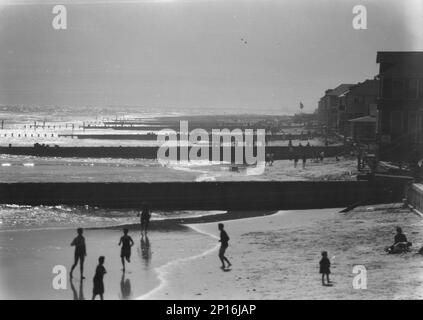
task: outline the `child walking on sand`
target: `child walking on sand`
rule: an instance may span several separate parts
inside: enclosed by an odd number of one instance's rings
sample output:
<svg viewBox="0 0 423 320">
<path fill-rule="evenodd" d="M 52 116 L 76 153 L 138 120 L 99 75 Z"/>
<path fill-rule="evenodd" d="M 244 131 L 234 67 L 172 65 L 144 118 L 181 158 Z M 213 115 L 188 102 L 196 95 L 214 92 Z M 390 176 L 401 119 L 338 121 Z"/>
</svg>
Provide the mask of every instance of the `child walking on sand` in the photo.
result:
<svg viewBox="0 0 423 320">
<path fill-rule="evenodd" d="M 325 251 L 321 252 L 322 258 L 320 261 L 320 274 L 322 274 L 322 285 L 325 286 L 324 278 L 326 274 L 327 284 L 329 284 L 332 282 L 329 280 L 330 268 L 330 261 L 328 257 L 328 253 Z"/>
<path fill-rule="evenodd" d="M 95 277 L 94 275 L 93 282 L 94 282 L 93 289 L 93 293 L 92 300 L 94 300 L 97 295 L 100 295 L 100 299 L 103 300 L 104 288 L 103 278 L 105 273 L 107 273 L 105 268 L 104 267 L 105 256 L 100 256 L 98 260 L 99 262 L 98 266 L 96 268 Z"/>
<path fill-rule="evenodd" d="M 218 226 L 219 231 L 220 229 L 220 238 L 219 242 L 221 242 L 221 246 L 219 252 L 219 257 L 222 263 L 222 269 L 225 269 L 225 264 L 224 262 L 226 261 L 228 265 L 227 267 L 229 267 L 232 265 L 231 264 L 228 259 L 224 256 L 226 250 L 228 247 L 228 245 L 229 237 L 224 229 L 224 227 L 223 223 L 219 223 Z"/>
<path fill-rule="evenodd" d="M 128 231 L 129 231 L 126 227 L 123 231 L 124 235 L 120 238 L 119 246 L 122 245 L 121 250 L 121 258 L 123 269 L 121 270 L 125 271 L 125 258 L 129 264 L 130 260 L 131 252 L 131 248 L 134 244 L 134 243 L 133 239 L 129 236 L 128 235 Z"/>
<path fill-rule="evenodd" d="M 79 260 L 80 266 L 80 270 L 81 280 L 86 279 L 83 275 L 84 261 L 86 254 L 86 250 L 85 239 L 82 235 L 83 233 L 83 229 L 78 227 L 77 231 L 78 235 L 73 240 L 71 244 L 71 246 L 75 246 L 74 259 L 74 263 L 71 268 L 70 275 L 71 280 L 73 277 L 73 273 L 74 269 L 78 263 Z"/>
</svg>

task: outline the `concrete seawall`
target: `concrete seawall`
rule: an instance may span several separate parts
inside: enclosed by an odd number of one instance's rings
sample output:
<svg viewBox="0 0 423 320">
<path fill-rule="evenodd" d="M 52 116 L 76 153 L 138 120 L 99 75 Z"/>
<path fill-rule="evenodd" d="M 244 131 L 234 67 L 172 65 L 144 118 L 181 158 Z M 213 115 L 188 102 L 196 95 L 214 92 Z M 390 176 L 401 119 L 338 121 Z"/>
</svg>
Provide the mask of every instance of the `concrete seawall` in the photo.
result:
<svg viewBox="0 0 423 320">
<path fill-rule="evenodd" d="M 112 134 L 108 133 L 106 134 L 92 133 L 94 134 L 86 133 L 80 134 L 58 134 L 58 137 L 69 138 L 84 139 L 107 140 L 125 140 L 158 141 L 158 134 L 154 133 L 146 134 Z M 303 138 L 308 136 L 299 134 L 291 135 L 276 134 L 274 135 L 266 135 L 266 141 L 277 141 L 300 140 L 308 140 Z M 209 134 L 209 141 L 212 141 L 212 136 L 213 135 Z M 179 139 L 180 134 L 177 134 Z M 306 141 L 302 143 L 306 144 Z M 256 135 L 253 136 L 256 138 Z"/>
<path fill-rule="evenodd" d="M 136 158 L 157 159 L 158 146 L 124 147 L 40 147 L 33 147 L 29 146 L 17 147 L 0 147 L 0 154 L 19 155 L 47 157 L 69 157 L 92 158 L 122 158 L 131 159 Z M 274 154 L 274 160 L 283 160 L 290 159 L 294 156 L 301 157 L 305 154 L 308 159 L 313 158 L 322 151 L 325 153 L 325 157 L 332 157 L 343 154 L 349 150 L 343 146 L 313 147 L 294 147 L 290 153 L 290 148 L 286 146 L 267 146 L 265 152 Z M 209 153 L 211 160 L 212 150 L 210 146 Z M 232 147 L 232 154 L 235 155 L 235 147 Z M 221 147 L 221 155 L 223 155 L 223 150 Z M 233 155 L 232 159 L 236 159 Z"/>
<path fill-rule="evenodd" d="M 0 183 L 0 203 L 5 204 L 32 205 L 86 205 L 109 208 L 139 208 L 143 201 L 149 201 L 155 209 L 168 210 L 222 210 L 299 209 L 345 207 L 357 202 L 364 204 L 386 203 L 400 201 L 403 197 L 405 184 L 401 182 L 383 183 L 364 181 L 320 181 L 252 182 L 175 182 L 161 183 Z"/>
</svg>

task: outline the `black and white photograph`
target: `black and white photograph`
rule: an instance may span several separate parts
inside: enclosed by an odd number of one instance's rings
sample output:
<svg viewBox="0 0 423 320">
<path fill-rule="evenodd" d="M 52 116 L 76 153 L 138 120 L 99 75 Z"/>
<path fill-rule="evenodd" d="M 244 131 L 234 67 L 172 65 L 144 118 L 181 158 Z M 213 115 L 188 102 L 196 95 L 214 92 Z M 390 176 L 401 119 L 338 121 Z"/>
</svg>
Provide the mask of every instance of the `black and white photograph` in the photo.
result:
<svg viewBox="0 0 423 320">
<path fill-rule="evenodd" d="M 0 0 L 0 300 L 126 300 L 163 301 L 157 316 L 231 316 L 254 319 L 262 300 L 423 300 L 423 0 Z M 196 307 L 195 301 L 209 303 L 207 307 Z"/>
</svg>

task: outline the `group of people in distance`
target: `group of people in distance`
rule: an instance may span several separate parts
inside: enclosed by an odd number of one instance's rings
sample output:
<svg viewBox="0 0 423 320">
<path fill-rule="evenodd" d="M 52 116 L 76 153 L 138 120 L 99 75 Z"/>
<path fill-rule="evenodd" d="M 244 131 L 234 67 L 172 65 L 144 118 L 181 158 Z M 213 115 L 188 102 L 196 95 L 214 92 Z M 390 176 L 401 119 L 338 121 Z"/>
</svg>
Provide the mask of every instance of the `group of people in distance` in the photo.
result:
<svg viewBox="0 0 423 320">
<path fill-rule="evenodd" d="M 84 261 L 87 254 L 85 239 L 83 235 L 83 228 L 77 228 L 77 235 L 70 244 L 75 247 L 74 258 L 74 263 L 71 268 L 70 274 L 70 278 L 73 279 L 73 271 L 79 262 L 80 268 L 80 277 L 81 281 L 85 279 L 84 274 Z M 104 266 L 105 260 L 105 256 L 100 256 L 98 259 L 98 263 L 93 280 L 93 292 L 92 299 L 94 300 L 98 294 L 103 301 L 104 288 L 104 284 L 103 280 L 104 276 L 107 272 Z M 120 239 L 118 245 L 121 246 L 121 251 L 120 255 L 122 264 L 122 271 L 125 271 L 125 261 L 129 263 L 131 256 L 131 248 L 134 244 L 133 239 L 128 235 L 129 231 L 126 227 L 123 230 L 123 235 Z M 141 235 L 147 234 L 148 227 L 151 216 L 150 204 L 143 204 L 142 212 L 137 216 L 141 216 Z"/>
<path fill-rule="evenodd" d="M 410 252 L 410 248 L 412 245 L 412 243 L 408 241 L 406 236 L 403 232 L 401 227 L 396 227 L 396 234 L 394 238 L 394 244 L 390 246 L 385 248 L 385 251 L 390 254 L 394 254 Z M 331 264 L 326 251 L 321 252 L 322 257 L 319 263 L 320 267 L 320 271 L 319 271 L 322 276 L 322 285 L 326 286 L 330 286 L 331 282 L 329 278 L 330 270 L 330 266 Z M 423 247 L 419 251 L 420 254 L 423 254 Z M 327 281 L 325 284 L 325 276 Z"/>
</svg>

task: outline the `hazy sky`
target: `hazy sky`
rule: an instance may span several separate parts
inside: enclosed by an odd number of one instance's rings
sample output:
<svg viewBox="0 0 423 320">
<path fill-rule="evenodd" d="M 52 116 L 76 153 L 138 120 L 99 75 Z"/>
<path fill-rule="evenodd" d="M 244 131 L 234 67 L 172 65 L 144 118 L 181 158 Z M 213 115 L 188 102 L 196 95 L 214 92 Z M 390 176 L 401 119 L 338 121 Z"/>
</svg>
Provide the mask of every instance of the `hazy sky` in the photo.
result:
<svg viewBox="0 0 423 320">
<path fill-rule="evenodd" d="M 422 50 L 423 12 L 420 0 L 382 0 L 366 1 L 334 0 L 234 0 L 88 1 L 62 1 L 0 0 L 0 104 L 73 105 L 102 105 L 119 104 L 149 106 L 168 106 L 177 109 L 183 107 L 219 108 L 238 107 L 261 109 L 279 109 L 287 114 L 298 110 L 299 101 L 303 102 L 307 111 L 312 111 L 325 90 L 341 83 L 355 83 L 377 75 L 376 52 L 382 50 Z M 352 29 L 353 5 L 366 5 L 368 17 L 368 30 L 356 30 Z M 53 4 L 66 4 L 68 23 L 67 30 L 53 30 Z"/>
</svg>

